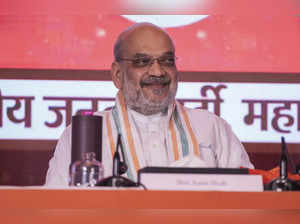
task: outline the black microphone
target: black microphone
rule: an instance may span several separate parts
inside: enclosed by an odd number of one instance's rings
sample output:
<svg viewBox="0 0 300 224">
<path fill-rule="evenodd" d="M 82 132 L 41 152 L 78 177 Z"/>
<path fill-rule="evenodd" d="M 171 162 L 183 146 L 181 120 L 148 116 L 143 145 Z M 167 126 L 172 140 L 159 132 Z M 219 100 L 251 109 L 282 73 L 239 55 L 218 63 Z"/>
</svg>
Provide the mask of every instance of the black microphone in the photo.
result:
<svg viewBox="0 0 300 224">
<path fill-rule="evenodd" d="M 284 137 L 281 137 L 281 142 L 282 148 L 280 160 L 280 178 L 283 179 L 287 179 L 288 177 L 288 158 L 286 145 Z"/>
<path fill-rule="evenodd" d="M 126 163 L 125 160 L 125 155 L 121 139 L 121 134 L 118 134 L 117 144 L 116 146 L 116 150 L 113 157 L 113 165 L 112 176 L 109 177 L 102 180 L 95 185 L 96 186 L 102 186 L 121 187 L 135 187 L 139 186 L 139 184 L 129 179 L 122 176 L 121 175 L 127 172 L 128 168 Z M 122 157 L 123 157 L 123 161 L 121 161 L 120 157 L 119 148 L 121 149 Z"/>
<path fill-rule="evenodd" d="M 288 155 L 284 137 L 281 137 L 281 147 L 280 166 L 280 177 L 274 180 L 270 183 L 268 188 L 273 191 L 289 191 L 293 190 L 293 187 L 294 183 L 288 177 Z"/>
<path fill-rule="evenodd" d="M 128 169 L 128 167 L 125 160 L 125 155 L 122 142 L 121 139 L 121 134 L 118 134 L 117 144 L 116 149 L 116 153 L 114 154 L 113 163 L 113 175 L 119 176 L 126 173 Z M 123 161 L 121 161 L 119 151 L 119 147 L 121 150 L 121 152 Z"/>
</svg>

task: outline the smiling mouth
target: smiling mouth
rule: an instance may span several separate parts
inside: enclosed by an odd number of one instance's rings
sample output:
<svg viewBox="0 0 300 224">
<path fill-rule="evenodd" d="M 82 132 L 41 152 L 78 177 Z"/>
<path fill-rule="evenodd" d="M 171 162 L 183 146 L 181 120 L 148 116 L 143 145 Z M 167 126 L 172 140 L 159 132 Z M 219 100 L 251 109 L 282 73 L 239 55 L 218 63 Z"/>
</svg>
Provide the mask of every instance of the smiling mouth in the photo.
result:
<svg viewBox="0 0 300 224">
<path fill-rule="evenodd" d="M 155 83 L 147 84 L 149 83 L 142 85 L 142 89 L 146 90 L 151 91 L 152 94 L 159 97 L 165 96 L 169 90 L 169 86 L 170 82 L 166 82 L 168 83 Z"/>
<path fill-rule="evenodd" d="M 140 85 L 142 86 L 142 88 L 146 87 L 155 88 L 153 89 L 159 88 L 163 88 L 169 86 L 170 83 L 153 83 L 149 84 L 144 84 Z"/>
<path fill-rule="evenodd" d="M 141 81 L 140 84 L 142 88 L 146 87 L 161 88 L 168 86 L 171 82 L 171 79 L 167 77 L 161 77 L 151 76 L 146 79 Z"/>
</svg>

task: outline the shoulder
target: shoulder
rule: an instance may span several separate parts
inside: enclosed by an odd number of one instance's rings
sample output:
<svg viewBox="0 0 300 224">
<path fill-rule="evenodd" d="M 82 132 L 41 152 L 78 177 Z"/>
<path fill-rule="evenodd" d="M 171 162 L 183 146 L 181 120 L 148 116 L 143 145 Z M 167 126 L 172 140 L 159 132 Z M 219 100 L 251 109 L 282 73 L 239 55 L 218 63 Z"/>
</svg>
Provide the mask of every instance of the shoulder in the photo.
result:
<svg viewBox="0 0 300 224">
<path fill-rule="evenodd" d="M 226 121 L 222 118 L 213 113 L 203 109 L 195 109 L 184 107 L 192 123 L 200 123 L 203 125 L 207 125 L 211 126 L 212 125 L 228 125 Z"/>
<path fill-rule="evenodd" d="M 221 141 L 223 138 L 221 137 L 226 137 L 226 138 L 232 135 L 232 131 L 230 126 L 225 120 L 218 116 L 206 110 L 201 109 L 197 109 L 185 108 L 190 121 L 192 127 L 194 131 L 198 137 L 200 142 L 206 142 L 206 144 L 216 144 L 217 141 Z"/>
</svg>

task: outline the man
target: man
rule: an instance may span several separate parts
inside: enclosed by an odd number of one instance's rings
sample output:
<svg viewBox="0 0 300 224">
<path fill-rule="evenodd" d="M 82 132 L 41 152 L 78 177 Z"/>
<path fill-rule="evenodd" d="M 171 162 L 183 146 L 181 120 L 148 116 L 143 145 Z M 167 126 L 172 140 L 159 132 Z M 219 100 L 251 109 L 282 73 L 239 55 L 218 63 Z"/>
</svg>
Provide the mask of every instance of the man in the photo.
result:
<svg viewBox="0 0 300 224">
<path fill-rule="evenodd" d="M 130 27 L 119 36 L 115 44 L 114 51 L 115 60 L 111 67 L 111 73 L 114 84 L 119 90 L 116 99 L 116 105 L 111 111 L 97 112 L 96 115 L 103 116 L 103 134 L 102 159 L 105 176 L 110 176 L 112 172 L 112 158 L 115 148 L 118 132 L 122 135 L 126 161 L 128 166 L 127 177 L 133 180 L 137 179 L 137 170 L 146 166 L 184 166 L 207 167 L 253 167 L 243 147 L 224 120 L 205 110 L 198 110 L 185 108 L 175 100 L 178 81 L 178 72 L 176 66 L 175 48 L 171 39 L 165 31 L 158 27 L 148 23 L 140 23 Z M 46 181 L 46 185 L 68 185 L 68 173 L 71 157 L 71 127 L 67 127 L 58 143 L 54 155 L 49 164 Z"/>
</svg>

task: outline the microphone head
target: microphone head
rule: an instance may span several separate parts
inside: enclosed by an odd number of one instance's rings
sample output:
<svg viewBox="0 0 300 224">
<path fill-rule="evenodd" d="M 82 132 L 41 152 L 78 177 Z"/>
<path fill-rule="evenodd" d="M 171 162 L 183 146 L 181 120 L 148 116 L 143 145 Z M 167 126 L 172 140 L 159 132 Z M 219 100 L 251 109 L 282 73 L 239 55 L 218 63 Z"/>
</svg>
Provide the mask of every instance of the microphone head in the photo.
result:
<svg viewBox="0 0 300 224">
<path fill-rule="evenodd" d="M 285 139 L 282 135 L 281 140 L 282 152 L 285 152 L 286 150 L 286 146 Z"/>
</svg>

